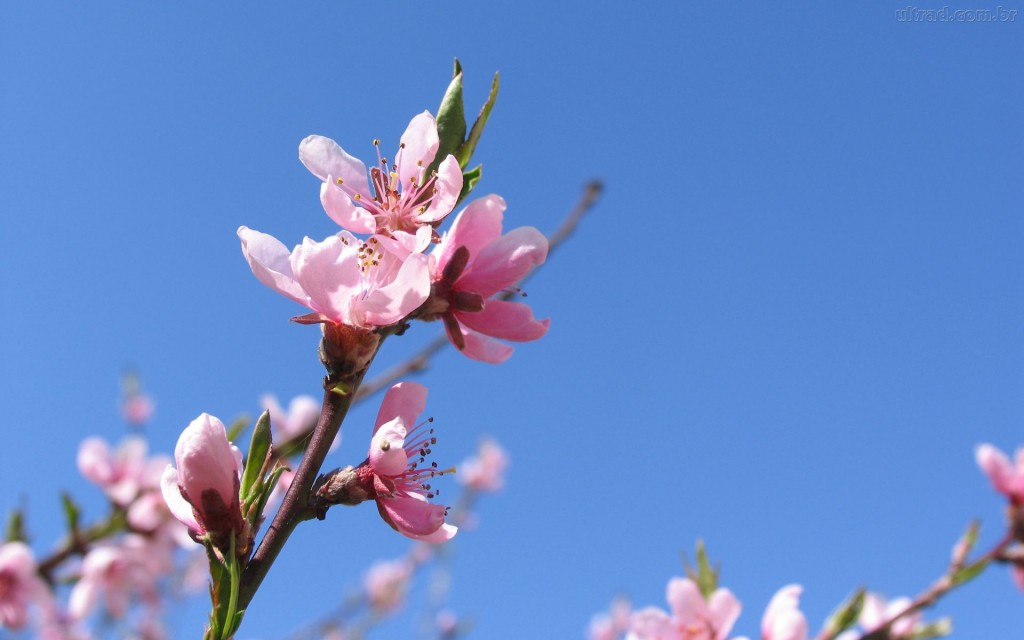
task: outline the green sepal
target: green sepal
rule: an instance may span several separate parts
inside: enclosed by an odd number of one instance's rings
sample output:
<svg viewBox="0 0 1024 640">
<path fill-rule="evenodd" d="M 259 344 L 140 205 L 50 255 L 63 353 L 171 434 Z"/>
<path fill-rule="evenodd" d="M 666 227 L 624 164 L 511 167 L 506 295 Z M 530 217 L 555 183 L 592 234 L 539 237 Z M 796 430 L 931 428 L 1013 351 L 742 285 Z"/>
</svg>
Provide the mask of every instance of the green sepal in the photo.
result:
<svg viewBox="0 0 1024 640">
<path fill-rule="evenodd" d="M 718 580 L 719 572 L 718 568 L 712 568 L 708 558 L 703 540 L 698 539 L 696 546 L 696 558 L 697 566 L 694 567 L 689 564 L 684 553 L 683 560 L 685 572 L 688 578 L 695 582 L 704 598 L 707 599 L 714 593 L 718 586 Z"/>
<path fill-rule="evenodd" d="M 28 537 L 25 530 L 24 515 L 23 509 L 19 508 L 11 511 L 8 517 L 5 532 L 5 538 L 6 542 L 28 542 Z"/>
<path fill-rule="evenodd" d="M 235 441 L 247 427 L 250 420 L 249 416 L 242 414 L 233 421 L 231 423 L 226 430 L 228 440 L 231 442 Z"/>
<path fill-rule="evenodd" d="M 866 595 L 866 589 L 861 587 L 851 596 L 835 611 L 830 615 L 825 624 L 825 637 L 831 638 L 836 636 L 855 625 L 859 619 L 864 603 Z"/>
<path fill-rule="evenodd" d="M 79 529 L 79 525 L 81 512 L 79 508 L 68 493 L 62 492 L 61 496 L 62 508 L 69 532 L 73 535 L 77 535 Z"/>
<path fill-rule="evenodd" d="M 467 138 L 459 150 L 457 157 L 460 165 L 464 169 L 468 166 L 492 110 L 496 101 L 499 87 L 499 73 L 496 72 L 492 81 L 492 86 L 488 97 L 470 131 Z"/>
<path fill-rule="evenodd" d="M 239 562 L 235 552 L 235 537 L 232 533 L 228 553 L 222 556 L 208 540 L 205 544 L 209 561 L 211 577 L 210 593 L 211 597 L 211 608 L 208 631 L 204 637 L 213 640 L 229 640 L 237 629 L 241 622 L 241 615 L 236 610 L 241 576 Z"/>
<path fill-rule="evenodd" d="M 278 462 L 273 470 L 266 478 L 263 482 L 263 489 L 258 501 L 255 517 L 249 520 L 254 530 L 256 529 L 257 521 L 260 516 L 263 512 L 270 495 L 273 492 L 280 477 L 285 472 L 291 468 Z"/>
<path fill-rule="evenodd" d="M 947 617 L 931 622 L 917 625 L 910 636 L 911 640 L 925 640 L 935 638 L 943 637 L 951 634 L 953 630 L 952 621 Z"/>
<path fill-rule="evenodd" d="M 242 502 L 250 502 L 262 485 L 261 481 L 272 445 L 272 437 L 269 411 L 264 411 L 258 420 L 253 430 L 246 462 L 241 480 L 240 497 Z"/>
<path fill-rule="evenodd" d="M 458 153 L 465 141 L 467 126 L 465 118 L 463 94 L 463 77 L 461 65 L 456 57 L 453 77 L 445 93 L 438 110 L 436 121 L 439 140 L 439 146 L 434 159 L 427 169 L 428 176 L 439 167 L 440 163 L 449 155 Z"/>
<path fill-rule="evenodd" d="M 950 578 L 954 587 L 962 585 L 978 576 L 987 567 L 990 562 L 990 558 L 983 558 L 960 569 L 952 574 Z"/>
<path fill-rule="evenodd" d="M 457 203 L 463 201 L 475 187 L 482 177 L 482 164 L 481 164 L 468 171 L 463 171 L 463 185 Z"/>
</svg>

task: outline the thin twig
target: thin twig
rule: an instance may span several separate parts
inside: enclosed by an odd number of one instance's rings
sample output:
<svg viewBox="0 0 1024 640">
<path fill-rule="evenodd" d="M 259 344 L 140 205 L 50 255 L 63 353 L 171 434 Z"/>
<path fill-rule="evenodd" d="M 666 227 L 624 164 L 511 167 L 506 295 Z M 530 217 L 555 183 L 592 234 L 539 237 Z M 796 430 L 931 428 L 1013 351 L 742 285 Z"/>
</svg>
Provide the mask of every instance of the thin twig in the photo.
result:
<svg viewBox="0 0 1024 640">
<path fill-rule="evenodd" d="M 449 343 L 445 334 L 441 334 L 410 358 L 361 385 L 355 396 L 354 402 L 358 402 L 390 386 L 400 378 L 425 371 L 428 367 L 431 358 Z M 604 187 L 600 180 L 593 180 L 585 185 L 583 193 L 577 203 L 564 220 L 557 230 L 548 236 L 548 256 L 552 253 L 571 236 L 586 213 L 599 201 Z M 499 297 L 506 300 L 514 296 L 515 292 L 507 291 Z M 536 268 L 523 278 L 521 282 L 525 281 L 535 273 Z"/>
</svg>

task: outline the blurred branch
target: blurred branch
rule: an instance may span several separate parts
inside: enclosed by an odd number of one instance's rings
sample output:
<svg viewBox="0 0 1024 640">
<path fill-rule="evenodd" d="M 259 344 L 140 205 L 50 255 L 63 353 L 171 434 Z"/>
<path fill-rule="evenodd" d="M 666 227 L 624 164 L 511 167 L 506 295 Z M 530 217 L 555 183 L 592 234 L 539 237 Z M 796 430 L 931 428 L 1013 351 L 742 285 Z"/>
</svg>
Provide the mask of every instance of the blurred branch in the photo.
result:
<svg viewBox="0 0 1024 640">
<path fill-rule="evenodd" d="M 355 395 L 354 402 L 358 402 L 388 387 L 399 379 L 426 370 L 432 357 L 450 343 L 443 332 L 421 350 L 403 362 L 391 368 L 374 378 L 363 383 Z M 559 228 L 548 236 L 549 247 L 548 252 L 549 256 L 572 235 L 587 212 L 596 205 L 600 198 L 604 187 L 602 182 L 595 179 L 587 183 L 579 200 L 563 221 Z M 509 291 L 502 294 L 500 298 L 506 300 L 514 296 L 514 292 Z M 523 280 L 524 282 L 536 272 L 535 268 Z"/>
</svg>

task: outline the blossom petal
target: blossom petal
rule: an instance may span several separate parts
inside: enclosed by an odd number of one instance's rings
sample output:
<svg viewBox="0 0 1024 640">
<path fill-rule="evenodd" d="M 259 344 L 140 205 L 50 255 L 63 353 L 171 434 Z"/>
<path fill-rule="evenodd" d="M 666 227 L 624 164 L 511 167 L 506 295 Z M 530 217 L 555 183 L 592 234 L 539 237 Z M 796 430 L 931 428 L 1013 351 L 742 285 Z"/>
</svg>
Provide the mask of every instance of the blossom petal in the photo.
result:
<svg viewBox="0 0 1024 640">
<path fill-rule="evenodd" d="M 307 304 L 306 295 L 296 280 L 291 267 L 289 252 L 283 244 L 272 236 L 241 226 L 237 232 L 240 239 L 243 253 L 254 275 L 265 285 L 283 295 L 303 305 Z"/>
<path fill-rule="evenodd" d="M 457 282 L 457 289 L 475 292 L 487 298 L 518 281 L 534 267 L 541 264 L 545 261 L 548 249 L 548 243 L 546 237 L 533 227 L 521 227 L 511 231 L 488 245 L 476 257 L 471 256 L 471 263 Z"/>
<path fill-rule="evenodd" d="M 196 507 L 205 490 L 215 490 L 225 505 L 237 504 L 238 467 L 238 458 L 227 438 L 225 427 L 219 419 L 206 413 L 202 413 L 188 425 L 179 438 L 175 448 L 177 483 Z M 166 470 L 163 480 L 168 477 Z"/>
<path fill-rule="evenodd" d="M 178 483 L 178 474 L 174 466 L 168 465 L 161 479 L 161 488 L 165 503 L 175 518 L 194 532 L 203 532 L 195 516 L 192 507 L 182 496 Z"/>
<path fill-rule="evenodd" d="M 333 181 L 324 182 L 321 186 L 320 199 L 326 213 L 331 219 L 344 228 L 355 233 L 373 233 L 377 227 L 372 214 L 362 207 L 356 205 L 352 200 L 333 180 L 333 176 L 329 176 Z"/>
<path fill-rule="evenodd" d="M 373 433 L 375 434 L 382 425 L 397 417 L 401 419 L 402 424 L 408 428 L 415 424 L 417 419 L 425 409 L 428 391 L 424 385 L 415 382 L 405 381 L 394 385 L 388 390 L 383 399 L 378 413 Z"/>
<path fill-rule="evenodd" d="M 1014 469 L 1008 457 L 1000 450 L 990 444 L 986 443 L 976 447 L 976 462 L 990 480 L 996 490 L 1007 495 L 1011 495 L 1014 473 Z"/>
<path fill-rule="evenodd" d="M 427 210 L 417 218 L 423 222 L 434 222 L 442 219 L 449 214 L 456 205 L 463 186 L 463 175 L 462 170 L 456 158 L 452 155 L 448 155 L 439 165 L 434 186 L 436 191 Z"/>
<path fill-rule="evenodd" d="M 506 344 L 487 337 L 477 332 L 459 325 L 465 347 L 460 351 L 465 355 L 473 359 L 494 364 L 500 364 L 509 358 L 514 353 L 514 348 Z M 451 340 L 451 329 L 446 324 L 446 330 L 449 334 Z"/>
<path fill-rule="evenodd" d="M 729 589 L 719 588 L 712 593 L 708 601 L 708 606 L 715 629 L 715 640 L 725 640 L 740 615 L 742 607 L 739 601 Z"/>
<path fill-rule="evenodd" d="M 689 578 L 672 578 L 669 582 L 666 589 L 666 600 L 671 608 L 673 617 L 689 622 L 697 619 L 706 620 L 709 616 L 707 605 L 697 584 Z"/>
<path fill-rule="evenodd" d="M 534 319 L 531 308 L 526 304 L 495 299 L 486 300 L 483 310 L 476 312 L 455 312 L 459 322 L 480 333 L 497 338 L 521 342 L 536 340 L 544 336 L 549 328 L 550 319 L 538 320 Z"/>
<path fill-rule="evenodd" d="M 358 301 L 364 313 L 365 323 L 374 326 L 386 326 L 400 321 L 421 306 L 430 294 L 431 283 L 427 255 L 417 253 L 409 255 L 404 261 L 393 281 L 386 286 L 368 291 L 365 297 Z"/>
<path fill-rule="evenodd" d="M 408 533 L 404 533 L 407 537 L 431 544 L 440 544 L 451 539 L 456 535 L 458 528 L 454 525 L 445 523 L 432 534 L 424 535 L 417 535 Z"/>
<path fill-rule="evenodd" d="M 353 190 L 366 196 L 370 195 L 367 173 L 367 169 L 363 162 L 345 152 L 334 140 L 318 135 L 313 135 L 304 139 L 299 146 L 299 159 L 312 173 L 323 181 L 333 180 L 340 178 Z"/>
<path fill-rule="evenodd" d="M 632 613 L 630 625 L 630 637 L 639 640 L 656 639 L 680 637 L 678 631 L 674 629 L 669 614 L 656 607 L 648 607 Z"/>
<path fill-rule="evenodd" d="M 403 447 L 407 431 L 400 418 L 397 417 L 375 430 L 368 455 L 371 468 L 378 476 L 394 477 L 404 472 L 408 464 L 408 457 Z"/>
<path fill-rule="evenodd" d="M 439 146 L 439 139 L 435 119 L 427 110 L 413 118 L 400 140 L 400 148 L 396 156 L 395 161 L 403 189 L 413 182 L 418 185 L 423 172 L 433 161 Z"/>
<path fill-rule="evenodd" d="M 444 523 L 445 507 L 431 503 L 418 494 L 411 494 L 406 496 L 399 496 L 392 498 L 379 499 L 378 504 L 387 515 L 393 525 L 401 533 L 405 535 L 424 536 L 435 533 Z"/>
<path fill-rule="evenodd" d="M 499 196 L 492 194 L 473 201 L 460 212 L 449 230 L 444 236 L 432 255 L 436 256 L 438 273 L 442 271 L 460 246 L 464 246 L 469 250 L 471 260 L 488 245 L 501 237 L 503 214 L 506 207 L 505 201 Z"/>
<path fill-rule="evenodd" d="M 307 305 L 336 322 L 347 322 L 350 318 L 352 299 L 358 292 L 361 277 L 358 268 L 358 260 L 354 251 L 337 236 L 332 236 L 319 243 L 307 238 L 292 254 L 291 265 L 296 278 L 301 284 L 308 297 Z"/>
<path fill-rule="evenodd" d="M 803 588 L 799 585 L 793 584 L 782 588 L 773 597 L 769 603 L 762 621 L 762 636 L 764 640 L 806 640 L 808 627 L 806 619 L 799 609 L 799 598 Z"/>
</svg>

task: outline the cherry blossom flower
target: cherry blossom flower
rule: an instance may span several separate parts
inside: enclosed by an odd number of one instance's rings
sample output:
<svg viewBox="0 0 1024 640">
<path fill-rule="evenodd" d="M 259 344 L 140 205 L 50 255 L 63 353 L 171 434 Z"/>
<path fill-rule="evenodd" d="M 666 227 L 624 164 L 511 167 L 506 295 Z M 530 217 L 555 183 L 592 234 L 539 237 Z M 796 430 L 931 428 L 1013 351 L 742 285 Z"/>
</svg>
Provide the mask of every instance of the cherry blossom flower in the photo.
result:
<svg viewBox="0 0 1024 640">
<path fill-rule="evenodd" d="M 101 487 L 110 499 L 119 506 L 126 507 L 142 493 L 148 490 L 155 490 L 159 485 L 160 474 L 170 460 L 164 456 L 147 457 L 148 446 L 144 438 L 133 436 L 123 440 L 115 452 L 111 452 L 107 443 L 100 438 L 94 437 L 84 440 L 79 448 L 77 463 L 80 471 L 85 477 Z"/>
<path fill-rule="evenodd" d="M 1005 453 L 992 445 L 986 443 L 978 446 L 976 450 L 976 460 L 979 466 L 989 479 L 997 491 L 1007 496 L 1013 504 L 1019 506 L 1024 505 L 1024 448 L 1017 449 L 1015 461 L 1011 462 Z"/>
<path fill-rule="evenodd" d="M 378 614 L 389 613 L 399 608 L 403 603 L 408 590 L 414 567 L 409 560 L 403 558 L 391 561 L 380 561 L 373 564 L 364 577 L 364 590 L 371 608 Z"/>
<path fill-rule="evenodd" d="M 631 640 L 725 640 L 742 610 L 740 603 L 728 589 L 720 588 L 714 591 L 709 598 L 705 599 L 696 583 L 688 578 L 673 578 L 668 584 L 666 598 L 672 610 L 671 615 L 656 607 L 648 607 L 632 614 L 630 632 L 626 637 Z"/>
<path fill-rule="evenodd" d="M 313 310 L 313 314 L 296 319 L 303 322 L 328 322 L 366 328 L 395 324 L 419 307 L 427 298 L 431 287 L 426 255 L 415 253 L 402 258 L 383 250 L 375 237 L 363 243 L 347 232 L 343 231 L 319 243 L 307 238 L 290 253 L 282 243 L 271 236 L 242 226 L 238 230 L 243 252 L 254 274 L 262 283 L 281 294 Z"/>
<path fill-rule="evenodd" d="M 364 164 L 346 152 L 333 140 L 317 135 L 307 137 L 299 145 L 299 160 L 322 182 L 321 201 L 327 214 L 342 227 L 355 233 L 376 234 L 383 238 L 394 238 L 401 253 L 419 253 L 426 249 L 436 233 L 433 228 L 455 207 L 463 185 L 462 169 L 454 156 L 449 154 L 440 162 L 436 172 L 427 176 L 427 169 L 435 158 L 440 143 L 435 118 L 427 111 L 413 118 L 401 139 L 394 163 L 389 167 L 387 159 L 380 157 L 379 141 L 373 141 L 377 149 L 378 165 L 369 171 L 370 181 Z"/>
<path fill-rule="evenodd" d="M 122 415 L 127 422 L 132 426 L 139 427 L 150 421 L 155 411 L 155 405 L 152 399 L 148 395 L 141 393 L 134 393 L 124 398 L 121 408 Z"/>
<path fill-rule="evenodd" d="M 460 483 L 477 491 L 493 492 L 501 489 L 504 485 L 504 473 L 509 463 L 507 454 L 496 441 L 488 438 L 481 442 L 476 455 L 466 460 L 459 466 L 460 472 L 458 476 Z"/>
<path fill-rule="evenodd" d="M 311 396 L 307 395 L 300 395 L 292 399 L 286 412 L 278 401 L 277 397 L 271 394 L 266 394 L 260 398 L 263 409 L 270 413 L 271 426 L 276 435 L 275 442 L 282 442 L 292 440 L 306 435 L 315 427 L 320 415 L 321 403 Z"/>
<path fill-rule="evenodd" d="M 413 382 L 401 382 L 391 387 L 385 395 L 376 420 L 367 461 L 355 470 L 360 482 L 375 499 L 381 516 L 388 524 L 407 537 L 431 543 L 439 543 L 451 539 L 457 532 L 457 526 L 445 523 L 446 507 L 429 502 L 436 494 L 426 481 L 455 470 L 438 470 L 436 462 L 425 467 L 425 459 L 431 452 L 431 447 L 436 441 L 429 421 L 418 424 L 414 422 L 426 407 L 427 387 Z"/>
<path fill-rule="evenodd" d="M 82 562 L 82 576 L 71 592 L 69 603 L 69 612 L 73 620 L 82 620 L 94 610 L 101 596 L 107 613 L 117 620 L 125 616 L 132 600 L 139 597 L 151 607 L 158 606 L 160 595 L 157 589 L 157 579 L 174 571 L 172 548 L 158 539 L 130 535 L 115 543 L 97 546 L 88 552 Z"/>
<path fill-rule="evenodd" d="M 868 593 L 865 597 L 859 620 L 865 632 L 870 633 L 884 626 L 888 621 L 908 608 L 911 604 L 911 599 L 906 597 L 898 598 L 888 602 L 878 594 Z M 911 637 L 915 628 L 922 618 L 922 612 L 918 611 L 894 621 L 889 630 L 889 637 L 893 640 L 898 640 Z"/>
<path fill-rule="evenodd" d="M 35 558 L 30 548 L 22 542 L 12 541 L 0 545 L 0 629 L 19 629 L 25 626 L 28 620 L 28 608 L 31 603 L 40 606 L 47 614 L 52 608 L 52 597 L 43 580 L 39 577 Z"/>
<path fill-rule="evenodd" d="M 433 287 L 422 316 L 424 320 L 443 319 L 449 339 L 458 349 L 471 358 L 492 363 L 501 363 L 511 355 L 513 348 L 490 338 L 520 342 L 536 340 L 547 332 L 550 320 L 535 320 L 529 305 L 499 299 L 494 296 L 510 288 L 534 267 L 545 262 L 548 248 L 547 239 L 533 227 L 522 227 L 501 235 L 505 201 L 497 195 L 489 195 L 474 201 L 459 213 L 453 225 L 430 255 Z"/>
<path fill-rule="evenodd" d="M 164 500 L 173 515 L 189 529 L 194 538 L 206 534 L 223 535 L 244 530 L 239 499 L 241 452 L 228 441 L 224 424 L 216 417 L 203 413 L 189 424 L 179 437 L 175 450 L 176 467 L 167 465 L 161 481 Z"/>
<path fill-rule="evenodd" d="M 773 597 L 769 603 L 762 620 L 762 640 L 807 640 L 808 634 L 808 624 L 804 615 L 799 609 L 799 598 L 802 592 L 802 586 L 793 584 L 782 588 Z"/>
</svg>

